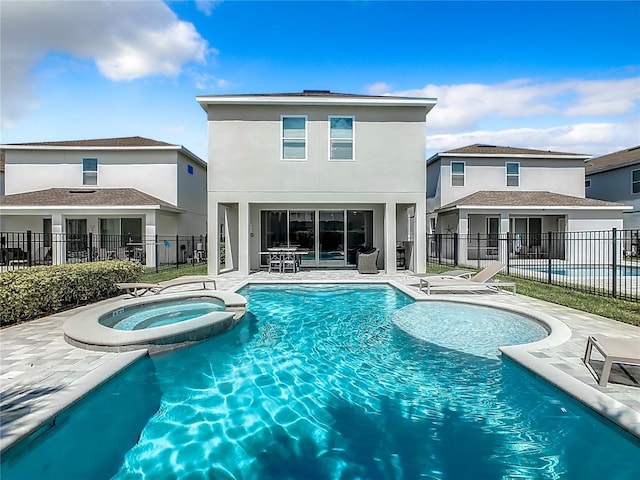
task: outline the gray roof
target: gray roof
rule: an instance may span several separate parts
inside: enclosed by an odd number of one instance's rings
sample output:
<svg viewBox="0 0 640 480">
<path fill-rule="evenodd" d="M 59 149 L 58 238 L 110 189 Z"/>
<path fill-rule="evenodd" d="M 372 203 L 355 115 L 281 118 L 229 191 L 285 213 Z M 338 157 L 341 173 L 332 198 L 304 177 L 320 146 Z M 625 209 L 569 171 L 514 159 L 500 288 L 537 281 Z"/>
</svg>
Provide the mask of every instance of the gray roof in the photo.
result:
<svg viewBox="0 0 640 480">
<path fill-rule="evenodd" d="M 106 207 L 131 206 L 158 206 L 162 208 L 177 210 L 176 206 L 155 197 L 132 188 L 51 188 L 43 190 L 0 196 L 0 207 L 14 206 L 19 207 L 34 207 L 73 206 Z"/>
<path fill-rule="evenodd" d="M 210 97 L 220 98 L 229 97 L 314 97 L 337 98 L 352 98 L 356 99 L 360 98 L 364 99 L 367 98 L 371 99 L 372 98 L 389 99 L 394 98 L 405 98 L 403 97 L 396 97 L 377 95 L 371 95 L 355 94 L 331 92 L 330 90 L 304 90 L 301 92 L 277 93 L 236 94 L 230 94 L 210 95 Z"/>
<path fill-rule="evenodd" d="M 632 165 L 636 163 L 640 163 L 640 145 L 591 159 L 585 165 L 585 171 L 587 174 L 619 168 L 626 166 Z"/>
<path fill-rule="evenodd" d="M 577 197 L 544 191 L 478 191 L 441 207 L 440 210 L 464 207 L 558 207 L 625 207 L 624 204 L 599 200 L 588 198 Z"/>
<path fill-rule="evenodd" d="M 461 156 L 469 157 L 471 160 L 475 157 L 484 158 L 493 156 L 498 157 L 507 157 L 512 156 L 515 158 L 525 157 L 555 159 L 564 158 L 574 158 L 577 160 L 584 160 L 589 159 L 590 155 L 575 153 L 539 150 L 532 149 L 511 147 L 480 144 L 474 144 L 458 148 L 435 154 L 427 160 L 428 164 L 433 162 L 442 157 Z"/>
<path fill-rule="evenodd" d="M 127 137 L 79 140 L 63 141 L 39 142 L 19 143 L 7 144 L 7 146 L 32 146 L 85 147 L 159 147 L 174 146 L 180 148 L 181 146 L 137 136 Z"/>
</svg>

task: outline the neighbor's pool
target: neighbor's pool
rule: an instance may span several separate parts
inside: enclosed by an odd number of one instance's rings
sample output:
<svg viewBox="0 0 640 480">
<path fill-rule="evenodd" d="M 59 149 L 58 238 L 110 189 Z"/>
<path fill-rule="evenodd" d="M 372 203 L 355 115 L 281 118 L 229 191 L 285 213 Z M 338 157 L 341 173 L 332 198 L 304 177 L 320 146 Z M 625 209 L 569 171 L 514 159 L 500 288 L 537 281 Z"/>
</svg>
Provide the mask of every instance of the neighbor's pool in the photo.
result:
<svg viewBox="0 0 640 480">
<path fill-rule="evenodd" d="M 585 266 L 552 266 L 551 270 L 551 274 L 556 275 L 576 277 L 610 277 L 613 273 L 613 267 Z M 640 267 L 632 266 L 617 266 L 615 271 L 617 276 L 621 277 L 630 276 L 640 276 Z M 549 270 L 548 267 L 525 267 L 525 269 L 537 272 L 541 272 L 547 274 Z"/>
<path fill-rule="evenodd" d="M 96 422 L 85 421 L 69 434 L 67 425 L 40 438 L 37 454 L 8 459 L 3 455 L 3 480 L 18 478 L 70 478 L 64 462 L 85 473 L 74 478 L 156 479 L 175 478 L 252 479 L 547 479 L 614 479 L 640 479 L 640 442 L 543 381 L 500 357 L 496 346 L 540 339 L 547 334 L 539 325 L 523 317 L 486 308 L 441 302 L 416 303 L 390 286 L 340 286 L 316 285 L 312 286 L 249 286 L 241 292 L 249 300 L 246 320 L 231 331 L 190 348 L 152 357 L 158 388 L 146 388 L 147 398 L 136 398 L 136 405 L 160 403 L 157 411 L 146 423 L 140 434 L 111 444 L 102 437 L 99 420 L 108 414 L 113 427 L 132 406 L 119 403 L 118 390 L 94 395 Z M 96 444 L 93 454 L 76 455 L 76 445 Z M 108 385 L 126 385 L 129 372 Z M 112 395 L 105 411 L 104 395 Z M 114 461 L 114 453 L 128 451 Z"/>
<path fill-rule="evenodd" d="M 124 307 L 99 317 L 99 323 L 117 330 L 137 330 L 167 325 L 202 316 L 212 312 L 226 310 L 225 303 L 220 299 L 208 297 L 196 297 L 141 304 L 128 307 Z"/>
</svg>

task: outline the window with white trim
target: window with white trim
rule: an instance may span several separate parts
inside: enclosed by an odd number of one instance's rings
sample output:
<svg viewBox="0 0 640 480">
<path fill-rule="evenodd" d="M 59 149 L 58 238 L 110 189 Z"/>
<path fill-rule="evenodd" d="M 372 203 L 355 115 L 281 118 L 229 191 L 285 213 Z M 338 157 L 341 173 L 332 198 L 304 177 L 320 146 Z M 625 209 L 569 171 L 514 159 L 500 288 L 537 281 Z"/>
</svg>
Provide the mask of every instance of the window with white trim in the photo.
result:
<svg viewBox="0 0 640 480">
<path fill-rule="evenodd" d="M 632 194 L 640 194 L 640 169 L 639 169 L 631 171 L 632 177 L 632 188 L 631 190 Z"/>
<path fill-rule="evenodd" d="M 282 116 L 282 143 L 282 160 L 306 160 L 306 138 L 307 134 L 306 130 L 307 116 Z"/>
<path fill-rule="evenodd" d="M 354 117 L 350 116 L 329 116 L 329 123 L 330 130 L 329 139 L 329 156 L 330 160 L 354 160 Z"/>
<path fill-rule="evenodd" d="M 465 162 L 451 162 L 451 186 L 465 186 Z"/>
<path fill-rule="evenodd" d="M 98 158 L 83 158 L 83 160 L 82 185 L 93 186 L 97 185 L 98 165 Z"/>
<path fill-rule="evenodd" d="M 519 186 L 519 177 L 520 171 L 519 166 L 521 165 L 517 162 L 505 162 L 506 180 L 506 186 Z"/>
</svg>

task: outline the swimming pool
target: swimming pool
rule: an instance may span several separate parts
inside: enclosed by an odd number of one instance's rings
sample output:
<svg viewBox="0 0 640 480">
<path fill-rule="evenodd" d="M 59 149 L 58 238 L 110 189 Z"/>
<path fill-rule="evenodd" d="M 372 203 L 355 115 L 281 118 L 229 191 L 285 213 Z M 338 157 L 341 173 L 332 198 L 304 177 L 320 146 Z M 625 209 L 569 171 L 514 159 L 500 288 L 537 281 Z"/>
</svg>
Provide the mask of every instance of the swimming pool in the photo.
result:
<svg viewBox="0 0 640 480">
<path fill-rule="evenodd" d="M 613 273 L 613 267 L 607 267 L 583 265 L 571 265 L 567 266 L 551 266 L 551 274 L 555 275 L 577 277 L 610 277 Z M 640 276 L 640 267 L 632 266 L 617 266 L 615 271 L 618 277 L 635 276 Z M 545 273 L 546 275 L 549 271 L 548 267 L 523 267 L 527 270 Z"/>
<path fill-rule="evenodd" d="M 93 424 L 88 421 L 74 437 L 46 439 L 58 458 L 66 454 L 75 463 L 86 463 L 87 478 L 231 478 L 286 479 L 425 478 L 470 479 L 516 478 L 639 479 L 640 465 L 629 460 L 640 456 L 640 442 L 514 364 L 502 360 L 487 338 L 493 336 L 483 330 L 496 310 L 458 305 L 435 301 L 416 303 L 395 289 L 381 285 L 251 286 L 240 292 L 249 300 L 245 321 L 227 333 L 185 349 L 152 357 L 159 393 L 151 389 L 145 403 L 161 405 L 137 437 L 123 442 L 134 447 L 99 471 L 92 470 L 93 456 L 74 456 L 73 446 L 97 435 Z M 26 460 L 14 460 L 6 470 L 3 456 L 3 480 L 15 478 L 67 478 L 63 466 L 59 476 L 41 474 L 54 472 L 38 456 L 32 455 Z M 513 344 L 546 335 L 537 324 L 514 316 L 522 323 Z M 461 351 L 456 344 L 445 344 L 447 325 L 455 338 L 466 337 L 465 344 L 481 343 L 479 350 Z M 439 322 L 439 327 L 402 325 L 403 311 L 417 323 Z M 468 316 L 484 325 L 475 330 Z M 115 408 L 109 412 L 116 422 L 120 410 Z M 447 308 L 458 313 L 443 316 Z"/>
</svg>

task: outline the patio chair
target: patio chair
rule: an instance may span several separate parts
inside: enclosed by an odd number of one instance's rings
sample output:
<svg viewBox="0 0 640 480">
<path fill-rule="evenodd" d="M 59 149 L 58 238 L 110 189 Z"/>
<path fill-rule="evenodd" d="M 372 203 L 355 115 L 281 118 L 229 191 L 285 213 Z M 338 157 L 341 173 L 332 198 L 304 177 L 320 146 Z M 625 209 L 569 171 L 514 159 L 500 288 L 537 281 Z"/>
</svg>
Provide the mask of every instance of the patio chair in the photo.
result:
<svg viewBox="0 0 640 480">
<path fill-rule="evenodd" d="M 130 283 L 116 283 L 115 285 L 118 289 L 123 290 L 132 297 L 139 297 L 149 292 L 155 294 L 159 294 L 168 289 L 179 286 L 194 284 L 202 284 L 202 289 L 207 291 L 207 284 L 212 284 L 215 291 L 217 288 L 216 279 L 209 277 L 202 277 L 186 276 L 171 280 L 162 284 L 156 283 L 140 283 L 136 282 Z"/>
<path fill-rule="evenodd" d="M 283 271 L 282 270 L 282 251 L 274 251 L 269 253 L 268 262 L 269 264 L 268 273 L 271 273 L 273 268 L 274 269 L 279 272 Z"/>
<path fill-rule="evenodd" d="M 431 295 L 431 291 L 438 289 L 451 290 L 460 289 L 467 290 L 490 289 L 500 291 L 504 288 L 511 288 L 514 295 L 516 294 L 516 284 L 513 282 L 508 282 L 492 280 L 495 275 L 505 267 L 505 263 L 495 262 L 489 265 L 468 279 L 463 278 L 459 276 L 448 276 L 444 275 L 420 277 L 420 290 L 423 292 L 426 286 L 426 293 Z"/>
<path fill-rule="evenodd" d="M 292 273 L 296 273 L 298 271 L 297 264 L 296 254 L 293 252 L 284 252 L 281 257 L 281 269 L 283 273 L 290 269 Z"/>
<path fill-rule="evenodd" d="M 590 363 L 591 355 L 594 346 L 604 358 L 603 368 L 599 378 L 598 385 L 603 387 L 607 385 L 610 375 L 613 363 L 624 364 L 640 365 L 640 338 L 620 338 L 597 335 L 588 337 L 585 353 L 583 361 L 597 381 L 598 377 Z"/>
<path fill-rule="evenodd" d="M 357 257 L 357 269 L 360 274 L 377 274 L 379 271 L 377 267 L 377 260 L 379 253 L 379 249 L 375 248 L 369 252 L 360 252 Z"/>
</svg>

